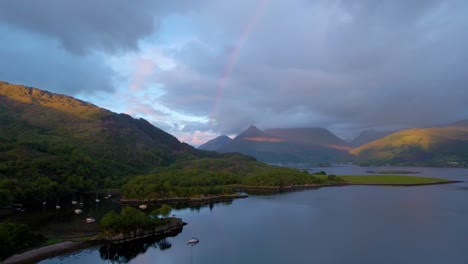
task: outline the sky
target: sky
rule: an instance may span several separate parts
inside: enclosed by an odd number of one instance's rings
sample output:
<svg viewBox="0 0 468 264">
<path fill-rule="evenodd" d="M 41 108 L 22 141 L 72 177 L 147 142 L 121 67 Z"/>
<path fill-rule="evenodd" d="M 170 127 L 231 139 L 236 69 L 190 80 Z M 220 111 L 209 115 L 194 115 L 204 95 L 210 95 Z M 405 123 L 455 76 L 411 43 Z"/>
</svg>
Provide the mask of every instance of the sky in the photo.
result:
<svg viewBox="0 0 468 264">
<path fill-rule="evenodd" d="M 252 124 L 261 129 L 297 127 L 325 127 L 347 140 L 365 129 L 390 130 L 441 125 L 468 118 L 468 2 L 463 0 L 444 1 L 440 0 L 242 0 L 230 1 L 208 0 L 135 1 L 119 0 L 54 0 L 32 1 L 2 0 L 0 4 L 0 80 L 39 88 L 76 97 L 112 111 L 146 119 L 156 126 L 174 135 L 184 142 L 197 146 L 221 134 L 236 135 Z"/>
</svg>

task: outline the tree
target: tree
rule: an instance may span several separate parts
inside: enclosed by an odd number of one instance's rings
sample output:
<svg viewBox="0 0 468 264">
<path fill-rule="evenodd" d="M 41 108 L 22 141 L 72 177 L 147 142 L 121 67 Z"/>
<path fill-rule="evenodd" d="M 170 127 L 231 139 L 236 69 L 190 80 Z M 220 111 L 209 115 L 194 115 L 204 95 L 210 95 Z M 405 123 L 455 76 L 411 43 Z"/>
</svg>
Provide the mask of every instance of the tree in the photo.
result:
<svg viewBox="0 0 468 264">
<path fill-rule="evenodd" d="M 101 228 L 104 230 L 118 230 L 119 228 L 120 217 L 116 212 L 112 210 L 104 215 L 100 222 Z"/>
<path fill-rule="evenodd" d="M 169 216 L 172 210 L 172 207 L 166 204 L 164 204 L 157 210 L 156 211 L 158 215 L 160 215 L 165 218 Z"/>
</svg>

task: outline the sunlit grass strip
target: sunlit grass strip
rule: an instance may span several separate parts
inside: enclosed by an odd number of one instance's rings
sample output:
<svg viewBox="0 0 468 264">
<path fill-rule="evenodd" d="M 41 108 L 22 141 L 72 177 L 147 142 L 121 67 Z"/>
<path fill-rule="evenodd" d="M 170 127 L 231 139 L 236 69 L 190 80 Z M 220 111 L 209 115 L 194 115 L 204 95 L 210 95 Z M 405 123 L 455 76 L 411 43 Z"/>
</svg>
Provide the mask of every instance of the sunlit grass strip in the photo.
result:
<svg viewBox="0 0 468 264">
<path fill-rule="evenodd" d="M 359 184 L 387 184 L 404 185 L 409 184 L 407 185 L 418 184 L 422 184 L 443 183 L 449 181 L 445 179 L 411 176 L 387 175 L 350 175 L 342 176 L 338 176 L 348 183 Z"/>
</svg>

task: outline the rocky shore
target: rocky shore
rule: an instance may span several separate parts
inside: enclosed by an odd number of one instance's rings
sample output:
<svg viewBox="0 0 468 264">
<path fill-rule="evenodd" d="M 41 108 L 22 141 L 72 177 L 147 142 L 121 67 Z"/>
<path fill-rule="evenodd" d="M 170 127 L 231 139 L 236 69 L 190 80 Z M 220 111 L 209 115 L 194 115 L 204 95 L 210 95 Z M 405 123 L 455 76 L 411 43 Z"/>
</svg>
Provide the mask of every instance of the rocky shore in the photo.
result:
<svg viewBox="0 0 468 264">
<path fill-rule="evenodd" d="M 169 223 L 165 224 L 166 225 L 159 226 L 152 230 L 144 230 L 140 228 L 130 232 L 112 233 L 101 233 L 98 239 L 104 242 L 120 243 L 152 236 L 156 236 L 160 237 L 176 235 L 182 231 L 184 225 L 188 224 L 184 222 L 179 218 L 171 217 L 169 219 Z"/>
</svg>

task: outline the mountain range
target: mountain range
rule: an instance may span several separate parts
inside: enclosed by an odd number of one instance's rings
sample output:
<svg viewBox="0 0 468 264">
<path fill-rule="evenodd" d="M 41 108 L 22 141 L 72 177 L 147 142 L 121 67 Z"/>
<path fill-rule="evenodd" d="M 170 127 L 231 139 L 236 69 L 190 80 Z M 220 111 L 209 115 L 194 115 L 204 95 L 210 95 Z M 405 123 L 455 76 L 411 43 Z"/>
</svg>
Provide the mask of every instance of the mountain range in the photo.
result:
<svg viewBox="0 0 468 264">
<path fill-rule="evenodd" d="M 14 195 L 16 201 L 33 198 L 37 200 L 100 188 L 119 187 L 131 177 L 151 173 L 161 168 L 183 161 L 203 158 L 228 159 L 233 156 L 207 151 L 198 150 L 142 119 L 137 119 L 125 114 L 118 114 L 72 97 L 48 92 L 40 89 L 0 82 L 0 206 L 5 201 L 12 201 L 11 195 Z M 278 162 L 347 162 L 351 161 L 363 164 L 427 165 L 438 166 L 465 166 L 468 162 L 468 119 L 444 127 L 411 129 L 397 132 L 387 135 L 381 134 L 376 138 L 376 133 L 368 133 L 360 139 L 364 144 L 355 148 L 324 128 L 289 128 L 260 130 L 253 125 L 233 139 L 223 135 L 199 148 L 225 153 L 237 152 L 254 157 L 261 161 Z"/>
<path fill-rule="evenodd" d="M 379 165 L 390 164 L 394 165 L 423 166 L 468 166 L 468 119 L 444 127 L 411 129 L 394 132 L 386 132 L 371 130 L 364 131 L 348 144 L 336 136 L 331 132 L 322 128 L 300 128 L 259 130 L 256 126 L 251 126 L 232 140 L 218 141 L 217 148 L 209 149 L 220 152 L 237 152 L 255 157 L 260 160 L 268 162 L 310 162 L 314 163 L 327 162 L 355 162 L 360 164 Z M 205 144 L 213 146 L 210 141 Z M 204 148 L 203 144 L 200 148 Z"/>
<path fill-rule="evenodd" d="M 239 152 L 243 154 L 252 156 L 262 161 L 275 162 L 301 162 L 306 161 L 323 162 L 348 159 L 348 151 L 352 148 L 345 142 L 326 129 L 320 128 L 300 128 L 259 130 L 256 126 L 251 126 L 232 140 L 226 140 L 220 143 L 218 136 L 215 145 L 219 147 L 213 150 L 224 153 L 231 152 Z M 204 149 L 214 145 L 211 140 L 205 144 L 198 147 Z"/>
<path fill-rule="evenodd" d="M 138 196 L 144 193 L 151 195 L 154 190 L 174 191 L 183 189 L 197 195 L 223 192 L 226 188 L 217 185 L 242 183 L 268 185 L 302 183 L 313 180 L 308 174 L 293 169 L 267 165 L 247 156 L 238 154 L 221 154 L 210 151 L 198 150 L 142 119 L 137 119 L 125 114 L 118 114 L 72 97 L 48 92 L 40 89 L 0 82 L 0 207 L 9 206 L 14 203 L 29 204 L 39 204 L 51 200 L 58 204 L 60 200 L 70 199 L 75 195 L 111 188 L 119 190 L 130 181 L 138 183 L 158 176 L 163 171 L 174 177 L 167 181 L 156 183 L 150 180 L 141 185 L 131 185 L 130 191 Z M 183 186 L 176 186 L 174 174 L 179 176 Z M 254 140 L 257 135 L 246 131 L 245 137 Z M 228 164 L 234 172 L 235 176 L 228 172 Z M 219 140 L 230 141 L 229 137 Z"/>
</svg>

